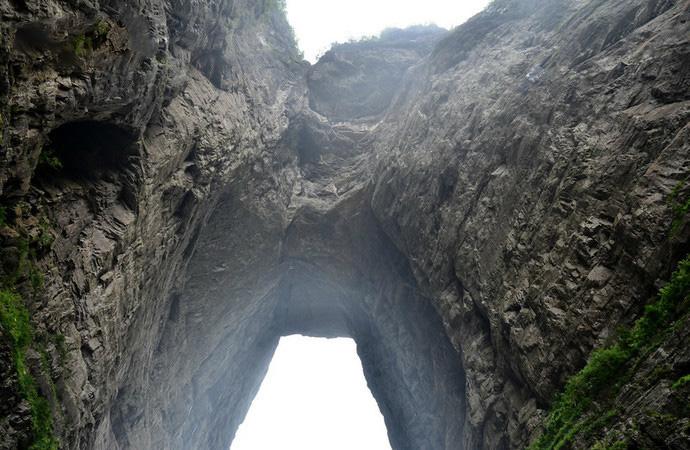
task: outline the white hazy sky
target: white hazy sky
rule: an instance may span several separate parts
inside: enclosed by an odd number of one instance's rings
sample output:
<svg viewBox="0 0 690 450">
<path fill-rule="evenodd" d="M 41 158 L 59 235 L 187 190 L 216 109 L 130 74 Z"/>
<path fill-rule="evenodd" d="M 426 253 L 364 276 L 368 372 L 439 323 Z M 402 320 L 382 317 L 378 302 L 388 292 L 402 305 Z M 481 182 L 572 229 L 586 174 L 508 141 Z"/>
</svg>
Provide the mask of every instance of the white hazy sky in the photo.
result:
<svg viewBox="0 0 690 450">
<path fill-rule="evenodd" d="M 268 372 L 252 405 L 231 446 L 232 450 L 391 450 L 383 418 L 373 397 L 367 386 L 354 341 L 350 339 L 329 339 L 290 336 L 282 338 L 270 365 Z"/>
<path fill-rule="evenodd" d="M 449 29 L 463 22 L 483 9 L 491 0 L 307 0 L 287 0 L 287 18 L 295 30 L 299 45 L 308 61 L 315 62 L 316 57 L 326 51 L 332 42 L 345 42 L 352 38 L 356 39 L 367 36 L 377 35 L 387 27 L 405 27 L 413 25 L 434 23 L 439 26 Z"/>
</svg>

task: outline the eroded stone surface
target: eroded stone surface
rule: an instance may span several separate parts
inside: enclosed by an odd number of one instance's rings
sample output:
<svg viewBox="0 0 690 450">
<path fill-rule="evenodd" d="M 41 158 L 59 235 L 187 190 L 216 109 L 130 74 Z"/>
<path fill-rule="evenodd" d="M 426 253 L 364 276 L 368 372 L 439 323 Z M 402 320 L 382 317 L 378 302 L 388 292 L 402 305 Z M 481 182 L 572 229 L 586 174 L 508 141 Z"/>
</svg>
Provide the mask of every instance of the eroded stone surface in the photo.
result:
<svg viewBox="0 0 690 450">
<path fill-rule="evenodd" d="M 419 91 L 400 99 L 383 126 L 372 209 L 409 260 L 421 287 L 435 300 L 462 355 L 467 376 L 469 428 L 476 430 L 470 447 L 518 447 L 528 440 L 541 408 L 547 404 L 569 375 L 582 366 L 592 346 L 605 340 L 647 300 L 676 261 L 687 252 L 687 228 L 672 238 L 668 195 L 688 175 L 688 87 L 667 100 L 654 95 L 656 85 L 673 86 L 688 77 L 688 69 L 678 69 L 687 56 L 687 4 L 644 2 L 519 2 L 522 9 L 496 3 L 440 43 L 430 60 L 407 75 Z"/>
</svg>

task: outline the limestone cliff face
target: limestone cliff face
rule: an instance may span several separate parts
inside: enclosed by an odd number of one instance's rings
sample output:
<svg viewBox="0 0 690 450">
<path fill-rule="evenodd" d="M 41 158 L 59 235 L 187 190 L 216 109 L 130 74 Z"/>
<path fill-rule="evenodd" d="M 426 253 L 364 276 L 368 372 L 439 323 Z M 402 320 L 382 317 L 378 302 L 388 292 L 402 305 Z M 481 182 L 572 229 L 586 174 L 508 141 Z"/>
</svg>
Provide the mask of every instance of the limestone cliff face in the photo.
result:
<svg viewBox="0 0 690 450">
<path fill-rule="evenodd" d="M 426 61 L 409 72 L 405 88 L 379 128 L 372 208 L 388 234 L 408 259 L 421 289 L 435 301 L 454 345 L 460 351 L 467 377 L 468 448 L 516 448 L 526 443 L 539 423 L 540 415 L 568 377 L 583 365 L 592 348 L 606 341 L 620 325 L 632 320 L 688 249 L 688 222 L 671 234 L 674 213 L 667 199 L 677 185 L 686 193 L 690 154 L 688 40 L 688 2 L 655 1 L 589 2 L 497 2 L 446 38 Z M 681 359 L 687 362 L 687 349 L 679 348 Z"/>
<path fill-rule="evenodd" d="M 8 226 L 3 234 L 3 278 L 17 285 L 2 287 L 19 291 L 31 313 L 37 349 L 47 355 L 43 364 L 33 363 L 33 371 L 44 394 L 51 397 L 56 432 L 65 448 L 156 448 L 143 440 L 128 442 L 120 414 L 129 404 L 124 402 L 130 379 L 151 380 L 152 358 L 169 313 L 172 289 L 185 283 L 186 268 L 204 224 L 234 183 L 243 191 L 265 190 L 274 193 L 264 197 L 267 212 L 272 203 L 284 201 L 280 169 L 288 162 L 276 152 L 277 144 L 288 123 L 288 103 L 302 96 L 302 67 L 281 11 L 247 1 L 197 3 L 148 1 L 97 5 L 41 2 L 2 2 L 2 172 L 3 212 Z M 17 393 L 17 382 L 10 379 L 3 406 L 10 405 L 0 422 L 1 448 L 23 447 L 32 441 L 29 405 Z M 41 289 L 32 289 L 23 262 L 30 259 L 44 279 Z M 35 258 L 16 257 L 25 246 Z M 137 410 L 127 420 L 140 420 L 143 411 Z M 47 250 L 34 237 L 46 235 Z M 270 211 L 259 222 L 269 222 Z M 138 397 L 152 406 L 151 399 Z"/>
<path fill-rule="evenodd" d="M 540 434 L 553 398 L 594 349 L 614 339 L 618 326 L 632 323 L 690 248 L 690 226 L 682 206 L 690 190 L 690 2 L 665 0 L 501 0 L 451 33 L 431 28 L 391 31 L 379 39 L 337 46 L 312 67 L 301 61 L 278 2 L 241 0 L 217 2 L 155 1 L 81 3 L 0 1 L 1 217 L 3 301 L 0 347 L 0 448 L 26 448 L 40 436 L 52 436 L 69 449 L 227 449 L 262 379 L 280 335 L 353 336 L 371 389 L 383 412 L 394 449 L 523 449 Z M 567 445 L 586 449 L 612 431 L 632 445 L 647 448 L 688 448 L 687 405 L 688 389 L 669 387 L 690 368 L 687 315 L 640 360 L 638 374 L 624 381 L 614 419 L 588 436 L 576 430 Z M 18 340 L 8 312 L 18 301 L 30 313 L 31 342 Z M 39 431 L 41 413 L 30 389 L 48 400 L 49 433 Z M 31 382 L 18 371 L 17 360 L 28 366 Z"/>
</svg>

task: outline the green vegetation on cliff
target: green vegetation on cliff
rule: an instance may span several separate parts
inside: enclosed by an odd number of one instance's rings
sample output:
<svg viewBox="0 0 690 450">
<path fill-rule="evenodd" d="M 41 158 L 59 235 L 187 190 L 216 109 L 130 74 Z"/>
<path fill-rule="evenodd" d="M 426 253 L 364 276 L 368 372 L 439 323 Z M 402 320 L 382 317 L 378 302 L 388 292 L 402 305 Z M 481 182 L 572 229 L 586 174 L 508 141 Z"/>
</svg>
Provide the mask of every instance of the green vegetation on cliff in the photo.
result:
<svg viewBox="0 0 690 450">
<path fill-rule="evenodd" d="M 33 342 L 33 332 L 29 317 L 29 313 L 20 296 L 13 292 L 3 289 L 0 293 L 0 324 L 5 332 L 9 335 L 13 351 L 13 361 L 16 369 L 21 395 L 26 399 L 30 406 L 32 419 L 33 443 L 29 450 L 58 450 L 58 442 L 53 434 L 53 423 L 50 405 L 47 399 L 39 394 L 36 383 L 27 366 L 26 355 Z"/>
<path fill-rule="evenodd" d="M 28 450 L 58 450 L 59 443 L 54 434 L 52 410 L 49 400 L 41 394 L 37 382 L 31 372 L 27 358 L 33 348 L 41 357 L 39 363 L 41 372 L 46 372 L 48 364 L 43 347 L 37 339 L 31 323 L 30 312 L 19 292 L 25 292 L 30 296 L 34 295 L 43 287 L 43 275 L 35 264 L 36 254 L 50 247 L 53 239 L 48 221 L 44 218 L 39 221 L 36 237 L 29 239 L 21 226 L 15 227 L 20 230 L 18 237 L 12 239 L 12 244 L 17 250 L 17 258 L 14 269 L 2 277 L 0 289 L 0 337 L 7 340 L 12 350 L 12 362 L 16 371 L 19 394 L 29 405 L 31 417 L 31 443 Z M 0 227 L 8 226 L 7 209 L 3 207 L 0 213 Z M 52 385 L 50 387 L 54 397 L 54 388 L 50 377 L 46 377 Z"/>
<path fill-rule="evenodd" d="M 635 362 L 659 345 L 666 331 L 673 328 L 673 324 L 686 314 L 690 306 L 690 255 L 680 262 L 670 281 L 660 291 L 656 300 L 646 306 L 643 314 L 630 329 L 623 331 L 615 344 L 593 351 L 586 366 L 579 372 L 570 378 L 563 391 L 553 404 L 542 435 L 530 445 L 529 450 L 555 450 L 567 447 L 577 435 L 584 436 L 591 435 L 603 428 L 616 417 L 617 411 L 611 401 L 625 384 L 634 375 Z M 604 409 L 594 414 L 590 413 L 596 401 L 598 409 L 608 403 L 608 410 Z M 673 385 L 679 387 L 687 382 L 688 376 L 683 376 Z M 620 449 L 628 448 L 624 441 L 618 441 L 613 448 Z"/>
<path fill-rule="evenodd" d="M 99 20 L 89 27 L 84 33 L 74 36 L 71 41 L 72 49 L 75 55 L 81 58 L 83 58 L 89 55 L 106 41 L 108 33 L 111 28 L 111 24 L 104 20 Z"/>
<path fill-rule="evenodd" d="M 669 204 L 673 211 L 674 215 L 672 223 L 672 233 L 677 233 L 682 225 L 684 217 L 690 212 L 690 194 L 683 197 L 682 192 L 687 183 L 687 179 L 677 184 L 671 193 L 668 200 Z"/>
<path fill-rule="evenodd" d="M 39 164 L 43 165 L 57 171 L 63 168 L 62 162 L 56 154 L 55 154 L 53 149 L 46 147 L 41 153 L 39 159 Z"/>
</svg>

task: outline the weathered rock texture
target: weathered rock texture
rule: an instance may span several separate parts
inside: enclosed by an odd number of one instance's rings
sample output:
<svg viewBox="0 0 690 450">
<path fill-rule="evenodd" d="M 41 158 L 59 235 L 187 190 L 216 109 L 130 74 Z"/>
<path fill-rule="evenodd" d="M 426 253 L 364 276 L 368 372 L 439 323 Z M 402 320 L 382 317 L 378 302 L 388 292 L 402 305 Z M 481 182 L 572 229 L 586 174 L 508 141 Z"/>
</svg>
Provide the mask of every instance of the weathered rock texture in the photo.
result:
<svg viewBox="0 0 690 450">
<path fill-rule="evenodd" d="M 445 30 L 434 26 L 418 26 L 403 30 L 395 29 L 385 30 L 379 38 L 335 45 L 319 59 L 318 64 L 312 67 L 308 74 L 309 97 L 310 107 L 332 121 L 350 121 L 363 118 L 372 119 L 383 114 L 390 104 L 393 97 L 399 89 L 405 73 L 409 68 L 429 53 L 444 34 Z"/>
<path fill-rule="evenodd" d="M 370 387 L 383 412 L 394 449 L 521 449 L 538 435 L 551 399 L 594 349 L 610 340 L 619 325 L 631 323 L 690 248 L 690 225 L 667 198 L 685 199 L 690 193 L 690 2 L 665 0 L 501 0 L 451 33 L 425 28 L 389 32 L 380 39 L 337 46 L 312 67 L 301 62 L 278 2 L 241 0 L 187 2 L 146 0 L 104 3 L 0 0 L 0 107 L 3 149 L 0 182 L 5 216 L 1 239 L 4 289 L 19 292 L 31 314 L 35 338 L 27 360 L 40 392 L 51 401 L 55 436 L 68 449 L 227 449 L 253 398 L 281 335 L 350 336 L 356 340 Z M 623 392 L 615 428 L 643 448 L 688 448 L 687 409 L 670 422 L 666 413 L 689 395 L 668 386 L 690 368 L 687 327 L 679 327 L 649 359 Z M 31 409 L 20 393 L 8 331 L 2 328 L 0 351 L 0 448 L 27 447 L 32 440 Z M 570 445 L 583 448 L 592 442 L 577 438 Z"/>
</svg>

